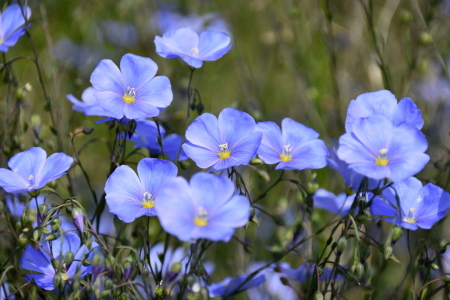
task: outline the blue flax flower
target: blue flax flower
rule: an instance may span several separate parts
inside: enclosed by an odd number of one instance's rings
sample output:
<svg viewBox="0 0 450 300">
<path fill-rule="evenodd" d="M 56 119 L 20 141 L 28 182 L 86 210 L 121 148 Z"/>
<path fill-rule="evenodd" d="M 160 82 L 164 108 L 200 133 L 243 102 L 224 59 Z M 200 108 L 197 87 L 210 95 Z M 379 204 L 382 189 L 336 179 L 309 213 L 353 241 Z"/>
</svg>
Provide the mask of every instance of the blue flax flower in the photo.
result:
<svg viewBox="0 0 450 300">
<path fill-rule="evenodd" d="M 202 238 L 208 239 L 214 241 L 229 241 L 234 232 L 234 228 L 243 226 L 248 222 L 250 205 L 246 197 L 238 195 L 234 195 L 235 189 L 233 182 L 227 178 L 208 173 L 197 173 L 191 179 L 190 184 L 183 177 L 177 177 L 168 181 L 164 188 L 160 191 L 159 199 L 155 204 L 155 208 L 162 227 L 167 232 L 178 237 L 181 241 L 190 241 Z"/>
<path fill-rule="evenodd" d="M 314 201 L 314 207 L 321 209 L 326 210 L 335 214 L 339 214 L 341 216 L 345 216 L 350 210 L 351 206 L 354 202 L 355 194 L 348 196 L 344 193 L 342 193 L 336 196 L 336 195 L 320 187 L 315 193 L 313 197 Z"/>
<path fill-rule="evenodd" d="M 201 168 L 207 168 L 212 166 L 213 171 L 223 170 L 233 166 L 246 165 L 254 157 L 262 139 L 262 133 L 254 131 L 255 127 L 255 120 L 248 114 L 232 108 L 225 108 L 219 115 L 218 120 L 213 114 L 205 113 L 198 117 L 188 128 L 186 132 L 186 136 L 187 142 L 182 146 L 187 156 L 196 162 L 197 166 Z"/>
<path fill-rule="evenodd" d="M 295 169 L 300 170 L 308 168 L 317 169 L 325 167 L 327 163 L 328 150 L 324 142 L 318 139 L 319 134 L 315 131 L 289 118 L 285 118 L 282 122 L 282 132 L 276 123 L 272 122 L 261 122 L 257 124 L 256 131 L 263 132 L 263 138 L 260 146 L 258 150 L 258 155 L 265 163 L 270 164 L 279 163 L 276 168 L 288 170 Z"/>
<path fill-rule="evenodd" d="M 0 52 L 7 52 L 9 47 L 14 46 L 19 38 L 25 33 L 25 27 L 21 27 L 25 24 L 26 20 L 30 18 L 31 14 L 31 9 L 27 6 L 21 6 L 17 4 L 12 4 L 7 7 L 0 15 Z"/>
<path fill-rule="evenodd" d="M 172 58 L 179 57 L 185 61 L 189 65 L 194 68 L 198 68 L 202 67 L 203 61 L 214 61 L 220 58 L 229 51 L 232 46 L 230 44 L 230 38 L 226 33 L 214 31 L 204 31 L 198 35 L 195 31 L 188 27 L 182 27 L 166 32 L 163 37 L 155 36 L 156 53 L 165 58 Z"/>
<path fill-rule="evenodd" d="M 87 116 L 106 116 L 110 114 L 100 106 L 97 99 L 94 95 L 96 91 L 93 87 L 89 87 L 84 90 L 81 96 L 82 102 L 76 98 L 71 94 L 66 95 L 68 100 L 73 103 L 72 109 L 76 111 L 84 113 Z"/>
<path fill-rule="evenodd" d="M 380 180 L 384 178 L 390 178 L 395 182 L 401 181 L 421 171 L 429 160 L 429 156 L 423 152 L 427 149 L 428 144 L 424 135 L 415 127 L 405 123 L 395 126 L 387 118 L 377 115 L 359 119 L 353 123 L 352 132 L 344 134 L 339 141 L 340 145 L 338 151 L 338 157 L 348 163 L 350 168 L 363 175 L 376 180 Z"/>
<path fill-rule="evenodd" d="M 415 230 L 419 227 L 425 229 L 429 229 L 438 221 L 443 218 L 450 207 L 450 194 L 439 187 L 430 183 L 422 187 L 421 181 L 411 176 L 404 181 L 396 183 L 390 188 L 383 190 L 382 197 L 377 196 L 370 207 L 372 214 L 376 215 L 391 216 L 396 218 L 396 224 L 407 229 Z M 399 205 L 397 202 L 395 195 L 395 190 L 399 198 Z M 386 220 L 392 223 L 394 220 L 390 218 Z"/>
<path fill-rule="evenodd" d="M 81 262 L 89 251 L 85 245 L 81 245 L 79 236 L 72 232 L 66 232 L 63 236 L 51 242 L 51 248 L 48 242 L 44 242 L 37 250 L 28 244 L 20 260 L 20 268 L 37 272 L 41 274 L 27 274 L 25 280 L 28 281 L 33 280 L 38 286 L 46 290 L 52 290 L 55 288 L 54 283 L 54 278 L 57 273 L 61 271 L 61 277 L 64 282 L 73 278 L 78 269 L 81 269 L 81 277 L 82 277 L 91 272 L 91 267 L 86 267 L 82 266 Z M 64 263 L 64 255 L 70 251 L 74 254 L 74 260 L 71 264 L 61 264 L 62 269 L 56 271 L 52 262 L 54 259 Z M 93 247 L 97 247 L 97 243 L 93 243 Z"/>
<path fill-rule="evenodd" d="M 136 119 L 148 117 L 153 117 L 159 115 L 160 110 L 165 108 L 172 102 L 173 96 L 169 79 L 164 76 L 160 76 L 154 77 L 157 71 L 158 67 L 151 59 L 131 54 L 127 54 L 122 57 L 120 64 L 120 70 L 111 60 L 105 59 L 101 61 L 93 72 L 90 79 L 91 83 L 96 90 L 94 94 L 97 99 L 99 104 L 104 110 L 108 112 L 107 116 L 122 120 L 124 116 L 129 119 Z"/>
<path fill-rule="evenodd" d="M 158 142 L 158 129 L 156 124 L 154 121 L 146 120 L 140 120 L 136 122 L 136 127 L 135 134 L 129 139 L 137 144 L 133 147 L 146 147 L 152 155 L 158 155 L 162 153 L 161 148 Z M 165 155 L 171 160 L 175 160 L 179 150 L 180 150 L 183 141 L 183 137 L 179 135 L 175 134 L 170 134 L 166 136 L 164 128 L 160 125 L 160 131 L 162 139 L 162 144 L 164 151 Z M 179 161 L 185 160 L 188 158 L 182 148 L 179 157 Z"/>
<path fill-rule="evenodd" d="M 53 154 L 47 158 L 47 153 L 41 147 L 33 147 L 23 152 L 16 154 L 8 161 L 8 165 L 11 169 L 11 170 L 0 168 L 0 187 L 3 187 L 6 192 L 10 193 L 29 192 L 40 189 L 49 182 L 58 178 L 65 174 L 73 162 L 73 158 L 63 153 L 57 153 Z"/>
<path fill-rule="evenodd" d="M 396 98 L 390 91 L 384 90 L 380 90 L 380 91 L 361 94 L 356 99 L 351 101 L 348 108 L 345 126 L 347 132 L 352 132 L 354 123 L 357 119 L 376 115 L 380 115 L 385 117 L 392 122 L 395 127 L 403 123 L 406 123 L 416 127 L 420 130 L 424 123 L 420 110 L 415 104 L 412 99 L 405 97 L 398 104 Z"/>
<path fill-rule="evenodd" d="M 248 277 L 248 275 L 243 275 L 236 278 L 227 278 L 222 281 L 218 283 L 214 283 L 208 286 L 209 294 L 210 297 L 223 297 L 223 298 L 227 297 L 234 298 L 238 293 L 257 287 L 266 281 L 264 275 L 258 275 L 254 277 L 249 280 L 244 284 L 243 283 Z"/>
<path fill-rule="evenodd" d="M 115 215 L 124 222 L 129 223 L 144 215 L 149 216 L 156 216 L 154 205 L 158 202 L 160 189 L 164 186 L 169 178 L 176 176 L 177 172 L 177 168 L 172 162 L 154 158 L 144 158 L 138 164 L 137 169 L 139 177 L 136 174 L 130 167 L 123 165 L 119 167 L 111 174 L 106 183 L 105 187 L 106 199 L 110 212 Z"/>
</svg>

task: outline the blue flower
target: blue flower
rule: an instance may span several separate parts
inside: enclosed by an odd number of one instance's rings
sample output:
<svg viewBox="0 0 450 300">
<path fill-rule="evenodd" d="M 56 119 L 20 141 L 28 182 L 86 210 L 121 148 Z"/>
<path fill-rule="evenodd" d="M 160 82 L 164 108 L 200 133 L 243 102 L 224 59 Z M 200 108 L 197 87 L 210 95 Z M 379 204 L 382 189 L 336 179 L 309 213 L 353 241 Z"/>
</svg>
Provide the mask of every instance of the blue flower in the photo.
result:
<svg viewBox="0 0 450 300">
<path fill-rule="evenodd" d="M 108 117 L 112 117 L 116 119 L 121 119 L 125 116 L 129 119 L 136 119 L 148 117 L 153 117 L 159 115 L 160 110 L 168 106 L 172 102 L 173 96 L 169 79 L 164 76 L 160 76 L 154 77 L 157 71 L 157 66 L 151 59 L 131 54 L 127 54 L 122 57 L 120 64 L 120 70 L 111 60 L 105 59 L 101 61 L 93 72 L 90 79 L 93 86 L 96 90 L 94 94 L 97 99 L 99 104 L 104 110 L 108 112 Z"/>
<path fill-rule="evenodd" d="M 29 192 L 40 189 L 49 182 L 58 178 L 65 174 L 73 162 L 73 158 L 63 153 L 57 153 L 53 154 L 47 158 L 46 151 L 38 147 L 33 147 L 23 152 L 16 154 L 9 160 L 8 165 L 11 169 L 11 170 L 0 168 L 0 187 L 3 187 L 6 192 L 10 193 Z"/>
<path fill-rule="evenodd" d="M 415 230 L 419 227 L 425 229 L 429 229 L 438 221 L 444 217 L 446 213 L 450 208 L 450 194 L 436 185 L 429 183 L 422 187 L 422 183 L 414 177 L 410 177 L 404 181 L 395 183 L 392 188 L 384 189 L 381 197 L 379 196 L 375 198 L 370 208 L 372 214 L 376 215 L 391 216 L 396 218 L 396 224 L 407 229 Z M 395 195 L 395 190 L 399 198 L 399 205 L 397 202 Z M 393 219 L 390 218 L 386 220 L 393 224 Z"/>
<path fill-rule="evenodd" d="M 319 134 L 315 131 L 289 118 L 285 118 L 282 122 L 282 132 L 276 123 L 272 122 L 261 122 L 256 125 L 256 131 L 263 132 L 263 138 L 260 146 L 258 150 L 258 155 L 265 163 L 270 164 L 279 163 L 276 168 L 289 170 L 294 169 L 300 170 L 308 168 L 317 169 L 325 167 L 327 163 L 328 150 L 324 142 L 318 139 Z"/>
<path fill-rule="evenodd" d="M 429 156 L 423 152 L 427 149 L 428 145 L 425 137 L 417 128 L 405 123 L 395 126 L 387 118 L 377 115 L 359 119 L 354 122 L 351 133 L 347 133 L 342 136 L 339 141 L 340 145 L 338 151 L 338 157 L 348 163 L 350 168 L 359 173 L 370 178 L 378 180 L 385 178 L 391 178 L 394 182 L 401 181 L 421 171 L 429 160 Z"/>
<path fill-rule="evenodd" d="M 207 168 L 212 166 L 213 171 L 223 170 L 233 166 L 246 165 L 254 157 L 262 139 L 262 133 L 254 131 L 255 127 L 255 120 L 249 115 L 233 108 L 226 108 L 219 114 L 218 120 L 213 114 L 205 113 L 198 117 L 188 128 L 186 132 L 186 136 L 187 142 L 182 146 L 187 156 L 194 160 L 198 167 L 203 168 Z"/>
<path fill-rule="evenodd" d="M 20 268 L 37 272 L 41 274 L 27 274 L 25 280 L 28 281 L 33 280 L 38 286 L 46 290 L 52 290 L 55 288 L 54 283 L 54 276 L 60 271 L 63 282 L 73 278 L 78 269 L 81 268 L 81 277 L 82 277 L 91 272 L 91 267 L 86 267 L 82 266 L 81 262 L 89 251 L 85 245 L 80 246 L 80 238 L 74 233 L 68 232 L 59 238 L 51 242 L 51 247 L 49 247 L 49 242 L 44 242 L 37 250 L 28 244 L 20 260 Z M 70 264 L 60 264 L 63 266 L 63 270 L 55 270 L 52 263 L 53 260 L 57 260 L 64 263 L 64 255 L 70 251 L 74 254 L 74 261 Z M 97 243 L 93 243 L 93 247 L 98 247 Z M 51 253 L 51 257 L 48 253 Z"/>
<path fill-rule="evenodd" d="M 248 275 L 243 275 L 236 278 L 227 278 L 222 281 L 218 283 L 214 283 L 209 286 L 208 287 L 210 297 L 228 297 L 233 298 L 240 292 L 254 288 L 260 285 L 266 281 L 264 275 L 258 275 L 254 277 L 242 285 L 242 284 L 248 277 Z"/>
<path fill-rule="evenodd" d="M 213 31 L 204 31 L 199 35 L 194 31 L 187 27 L 180 27 L 180 28 L 166 32 L 163 37 L 155 36 L 156 53 L 165 58 L 171 58 L 180 57 L 189 65 L 194 68 L 198 68 L 202 67 L 203 61 L 214 61 L 220 58 L 229 51 L 232 46 L 230 44 L 230 38 L 226 33 Z"/>
<path fill-rule="evenodd" d="M 99 23 L 101 31 L 101 36 L 106 40 L 113 45 L 117 47 L 128 48 L 132 48 L 137 46 L 139 41 L 138 31 L 135 26 L 129 23 L 124 22 L 120 22 L 113 20 L 104 20 Z"/>
<path fill-rule="evenodd" d="M 386 90 L 379 90 L 381 91 L 366 93 L 362 94 L 350 102 L 347 112 L 347 116 L 345 126 L 347 132 L 352 132 L 355 121 L 361 118 L 377 115 L 383 116 L 390 120 L 395 127 L 405 123 L 416 127 L 420 130 L 423 126 L 424 122 L 420 110 L 410 98 L 403 98 L 397 105 L 397 100 L 391 92 Z"/>
<path fill-rule="evenodd" d="M 155 208 L 162 227 L 167 232 L 178 237 L 181 241 L 190 241 L 202 238 L 208 239 L 214 241 L 229 241 L 234 232 L 234 228 L 244 226 L 248 221 L 250 209 L 249 201 L 246 197 L 238 195 L 234 195 L 235 189 L 233 182 L 227 178 L 218 176 L 208 173 L 197 173 L 191 179 L 190 184 L 183 177 L 177 177 L 168 181 L 164 188 L 160 191 L 159 199 L 155 204 Z"/>
<path fill-rule="evenodd" d="M 158 155 L 162 153 L 161 148 L 158 142 L 158 129 L 156 124 L 154 121 L 146 120 L 140 120 L 136 122 L 136 127 L 135 134 L 129 139 L 137 144 L 133 147 L 146 147 L 152 155 Z M 165 132 L 164 128 L 160 125 L 160 131 L 162 139 L 162 144 L 164 151 L 165 155 L 171 160 L 175 160 L 179 150 L 180 150 L 183 141 L 183 137 L 179 135 L 175 134 L 170 134 L 165 137 Z M 182 148 L 179 157 L 179 161 L 185 160 L 188 158 Z"/>
<path fill-rule="evenodd" d="M 82 101 L 77 99 L 71 94 L 66 95 L 67 99 L 74 104 L 72 107 L 73 110 L 84 113 L 87 116 L 106 116 L 110 114 L 100 106 L 97 99 L 94 95 L 96 91 L 93 87 L 89 87 L 84 90 L 81 96 Z"/>
<path fill-rule="evenodd" d="M 320 187 L 315 193 L 313 197 L 314 199 L 314 207 L 329 211 L 335 214 L 339 214 L 341 216 L 345 216 L 350 210 L 351 206 L 354 202 L 355 194 L 348 196 L 344 193 L 342 193 L 336 196 L 336 195 Z"/>
<path fill-rule="evenodd" d="M 22 27 L 25 23 L 31 16 L 31 9 L 27 6 L 21 6 L 17 4 L 11 4 L 1 13 L 0 18 L 0 52 L 7 52 L 9 47 L 14 46 L 19 38 L 24 34 L 26 29 Z"/>
<path fill-rule="evenodd" d="M 137 169 L 139 177 L 136 174 L 130 167 L 123 165 L 119 167 L 111 174 L 106 183 L 105 189 L 106 199 L 110 212 L 115 215 L 124 222 L 129 223 L 144 215 L 149 216 L 155 216 L 156 212 L 154 206 L 158 202 L 160 190 L 166 183 L 169 178 L 177 176 L 177 168 L 172 162 L 154 158 L 144 158 L 138 164 Z"/>
</svg>

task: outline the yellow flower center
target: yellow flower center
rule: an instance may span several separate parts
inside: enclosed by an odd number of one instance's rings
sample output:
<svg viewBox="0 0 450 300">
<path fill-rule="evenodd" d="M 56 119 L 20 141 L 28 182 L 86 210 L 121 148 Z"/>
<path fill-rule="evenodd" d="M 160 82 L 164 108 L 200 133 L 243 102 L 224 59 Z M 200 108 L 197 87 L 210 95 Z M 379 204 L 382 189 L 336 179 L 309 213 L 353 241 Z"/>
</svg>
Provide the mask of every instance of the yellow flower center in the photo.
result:
<svg viewBox="0 0 450 300">
<path fill-rule="evenodd" d="M 124 95 L 122 98 L 125 103 L 129 104 L 135 102 L 135 98 L 136 92 L 134 88 L 132 88 L 128 87 L 127 90 L 128 90 Z"/>
<path fill-rule="evenodd" d="M 221 160 L 226 159 L 230 157 L 231 152 L 228 148 L 228 143 L 224 143 L 226 144 L 219 145 L 220 151 L 218 152 L 218 156 L 219 156 Z"/>
<path fill-rule="evenodd" d="M 375 163 L 378 165 L 382 166 L 386 166 L 389 162 L 389 160 L 387 156 L 387 149 L 384 148 L 379 151 L 379 155 L 376 158 Z"/>
<path fill-rule="evenodd" d="M 199 49 L 197 48 L 193 48 L 192 47 L 191 52 L 198 53 L 199 51 Z"/>
<path fill-rule="evenodd" d="M 403 218 L 403 221 L 409 223 L 415 223 L 417 222 L 414 216 L 413 215 L 413 214 L 415 210 L 415 208 L 410 208 L 408 216 Z"/>
<path fill-rule="evenodd" d="M 69 276 L 67 273 L 62 273 L 61 275 L 61 279 L 64 281 L 68 280 Z"/>
<path fill-rule="evenodd" d="M 283 162 L 287 162 L 291 160 L 292 158 L 291 150 L 292 152 L 293 148 L 293 145 L 292 147 L 289 143 L 288 145 L 284 145 L 284 149 L 282 153 L 279 156 Z"/>
<path fill-rule="evenodd" d="M 208 216 L 207 212 L 203 207 L 199 207 L 197 213 L 197 214 L 194 219 L 194 223 L 196 226 L 203 227 L 207 225 L 208 223 Z"/>
<path fill-rule="evenodd" d="M 152 195 L 149 193 L 146 192 L 144 193 L 143 202 L 141 203 L 144 208 L 153 208 L 154 206 L 154 200 L 152 199 Z"/>
</svg>

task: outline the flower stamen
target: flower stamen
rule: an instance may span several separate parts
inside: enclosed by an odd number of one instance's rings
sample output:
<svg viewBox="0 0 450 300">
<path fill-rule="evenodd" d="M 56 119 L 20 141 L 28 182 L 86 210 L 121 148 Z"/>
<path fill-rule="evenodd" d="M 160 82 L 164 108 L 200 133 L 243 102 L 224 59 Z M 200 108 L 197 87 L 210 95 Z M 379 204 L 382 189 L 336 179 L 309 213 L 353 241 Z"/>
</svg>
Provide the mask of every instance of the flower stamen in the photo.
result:
<svg viewBox="0 0 450 300">
<path fill-rule="evenodd" d="M 389 158 L 388 160 L 387 154 L 388 150 L 384 148 L 380 150 L 379 149 L 379 154 L 376 158 L 375 162 L 376 164 L 382 166 L 386 166 L 389 162 Z"/>
<path fill-rule="evenodd" d="M 231 152 L 228 148 L 228 143 L 224 143 L 226 144 L 219 145 L 220 151 L 218 152 L 218 156 L 219 156 L 221 160 L 226 159 L 230 157 Z"/>
<path fill-rule="evenodd" d="M 127 91 L 122 98 L 125 103 L 129 104 L 135 102 L 135 97 L 136 93 L 135 88 L 131 88 L 129 87 L 128 86 Z"/>
<path fill-rule="evenodd" d="M 208 223 L 208 215 L 207 211 L 203 207 L 199 207 L 197 213 L 197 214 L 194 219 L 194 223 L 196 226 L 203 227 L 207 225 Z"/>
<path fill-rule="evenodd" d="M 408 216 L 403 218 L 403 221 L 409 223 L 415 223 L 417 222 L 415 217 L 413 216 L 413 212 L 414 213 L 416 209 L 414 208 L 410 208 Z"/>
<path fill-rule="evenodd" d="M 154 206 L 154 199 L 152 198 L 152 194 L 151 194 L 147 192 L 144 193 L 143 202 L 141 203 L 144 208 L 153 208 Z"/>
<path fill-rule="evenodd" d="M 292 155 L 291 153 L 293 149 L 293 145 L 292 147 L 289 143 L 288 145 L 284 145 L 284 149 L 282 153 L 279 156 L 283 162 L 287 162 L 291 160 L 292 159 Z"/>
</svg>

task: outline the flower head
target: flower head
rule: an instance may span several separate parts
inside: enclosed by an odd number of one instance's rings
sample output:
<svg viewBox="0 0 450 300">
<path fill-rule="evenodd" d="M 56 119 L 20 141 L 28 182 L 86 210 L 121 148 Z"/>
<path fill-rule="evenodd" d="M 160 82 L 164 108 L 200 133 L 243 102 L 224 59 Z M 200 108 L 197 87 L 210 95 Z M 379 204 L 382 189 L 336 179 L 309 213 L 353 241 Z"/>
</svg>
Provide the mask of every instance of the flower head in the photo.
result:
<svg viewBox="0 0 450 300">
<path fill-rule="evenodd" d="M 70 167 L 73 161 L 73 158 L 63 153 L 57 153 L 53 154 L 47 158 L 47 153 L 41 147 L 33 147 L 23 152 L 16 154 L 9 160 L 8 165 L 11 169 L 11 170 L 0 168 L 0 187 L 3 187 L 5 191 L 9 193 L 30 192 L 34 190 L 39 190 L 49 182 L 58 178 L 65 174 Z"/>
<path fill-rule="evenodd" d="M 225 108 L 219 115 L 218 120 L 213 114 L 205 113 L 198 117 L 188 128 L 186 132 L 186 136 L 187 142 L 182 146 L 187 156 L 196 162 L 197 166 L 201 168 L 207 168 L 212 166 L 213 171 L 223 170 L 233 166 L 246 165 L 254 157 L 262 139 L 262 134 L 254 131 L 255 127 L 255 120 L 249 115 L 233 108 Z"/>
<path fill-rule="evenodd" d="M 168 180 L 165 186 L 161 191 L 159 195 L 159 200 L 155 205 L 156 211 L 161 224 L 164 230 L 171 234 L 176 236 L 183 241 L 189 241 L 203 238 L 215 241 L 228 241 L 232 236 L 235 228 L 245 225 L 248 221 L 250 208 L 248 199 L 244 196 L 234 195 L 235 189 L 234 184 L 229 179 L 208 173 L 197 173 L 191 179 L 190 184 L 183 177 L 178 177 Z"/>
<path fill-rule="evenodd" d="M 272 122 L 261 122 L 256 125 L 256 131 L 263 132 L 263 137 L 258 151 L 258 155 L 265 163 L 270 164 L 279 163 L 275 169 L 295 169 L 300 170 L 308 168 L 317 169 L 325 167 L 327 164 L 328 151 L 324 142 L 318 139 L 319 134 L 315 131 L 289 118 L 285 118 L 282 122 L 282 132 L 276 123 Z"/>
<path fill-rule="evenodd" d="M 97 99 L 100 106 L 108 113 L 107 117 L 112 117 L 121 120 L 124 116 L 129 119 L 136 119 L 148 117 L 153 117 L 159 115 L 160 110 L 165 108 L 172 102 L 173 96 L 169 79 L 164 76 L 160 76 L 154 77 L 157 70 L 157 66 L 151 59 L 131 54 L 127 54 L 122 57 L 120 64 L 120 70 L 111 60 L 105 59 L 100 62 L 92 74 L 90 80 L 96 91 L 94 95 Z"/>
<path fill-rule="evenodd" d="M 107 116 L 110 114 L 100 106 L 97 99 L 94 95 L 96 91 L 93 87 L 87 87 L 83 92 L 81 96 L 82 102 L 76 98 L 71 94 L 66 95 L 67 99 L 74 104 L 72 107 L 73 110 L 84 113 L 87 116 Z"/>
<path fill-rule="evenodd" d="M 161 148 L 158 142 L 158 129 L 156 124 L 154 121 L 146 120 L 140 120 L 136 122 L 136 127 L 135 134 L 129 139 L 137 144 L 133 147 L 146 147 L 152 155 L 158 155 L 162 153 Z M 165 155 L 171 160 L 175 160 L 177 155 L 180 150 L 183 141 L 183 137 L 179 135 L 175 134 L 170 134 L 165 137 L 165 130 L 161 125 L 159 130 L 161 134 L 162 141 L 162 145 L 164 150 Z M 182 148 L 179 157 L 179 161 L 185 160 L 188 158 Z"/>
<path fill-rule="evenodd" d="M 351 133 L 347 133 L 342 136 L 339 141 L 340 145 L 338 151 L 338 157 L 348 163 L 350 168 L 363 175 L 376 180 L 380 180 L 384 178 L 391 178 L 394 182 L 401 181 L 421 171 L 429 160 L 429 156 L 423 152 L 427 149 L 428 145 L 425 137 L 417 128 L 405 123 L 395 126 L 386 118 L 382 116 L 376 115 L 365 118 L 361 118 L 354 122 Z"/>
<path fill-rule="evenodd" d="M 381 197 L 376 197 L 373 202 L 370 208 L 371 212 L 376 215 L 391 216 L 396 218 L 396 224 L 407 229 L 415 230 L 419 227 L 425 229 L 429 229 L 438 221 L 445 216 L 446 212 L 450 209 L 450 194 L 437 186 L 430 183 L 422 187 L 421 181 L 411 176 L 404 181 L 395 183 L 392 188 L 384 189 Z M 390 218 L 386 220 L 393 224 L 393 219 Z M 396 196 L 396 192 L 400 200 L 397 204 Z"/>
<path fill-rule="evenodd" d="M 265 275 L 258 275 L 254 277 L 249 280 L 244 284 L 243 284 L 247 279 L 249 275 L 243 275 L 236 278 L 227 278 L 222 281 L 218 283 L 214 283 L 208 286 L 209 294 L 210 297 L 216 297 L 231 298 L 235 297 L 238 293 L 257 287 L 265 282 Z"/>
<path fill-rule="evenodd" d="M 10 4 L 0 15 L 0 52 L 7 52 L 9 47 L 14 46 L 19 38 L 25 33 L 25 29 L 26 28 L 22 27 L 25 23 L 31 16 L 31 9 L 27 6 L 21 6 L 17 4 Z"/>
<path fill-rule="evenodd" d="M 156 212 L 154 206 L 158 202 L 160 190 L 166 183 L 169 178 L 176 176 L 177 172 L 177 168 L 172 162 L 153 158 L 144 158 L 138 164 L 137 169 L 139 177 L 136 174 L 130 167 L 123 165 L 117 168 L 108 179 L 105 186 L 106 199 L 110 212 L 115 215 L 124 222 L 129 223 L 144 215 L 151 216 L 155 216 Z"/>
<path fill-rule="evenodd" d="M 38 251 L 28 244 L 20 260 L 20 267 L 27 270 L 38 272 L 39 274 L 28 274 L 25 279 L 28 281 L 32 280 L 40 287 L 46 290 L 52 290 L 55 288 L 54 283 L 54 278 L 56 274 L 61 273 L 61 278 L 64 282 L 73 278 L 78 269 L 81 268 L 81 275 L 82 277 L 91 272 L 91 267 L 85 267 L 81 265 L 81 261 L 89 251 L 85 245 L 81 246 L 80 239 L 76 233 L 68 232 L 59 238 L 53 241 L 50 248 L 48 241 L 39 246 Z M 74 254 L 74 261 L 70 263 L 64 264 L 64 256 L 69 251 Z M 52 263 L 53 260 L 60 261 L 61 269 L 56 269 Z M 92 245 L 96 247 L 96 243 Z"/>
<path fill-rule="evenodd" d="M 395 127 L 405 123 L 416 127 L 420 130 L 424 123 L 420 110 L 410 98 L 403 98 L 398 104 L 396 98 L 390 91 L 384 90 L 361 94 L 356 99 L 351 101 L 348 108 L 345 126 L 347 132 L 352 132 L 355 121 L 361 118 L 378 115 L 383 116 L 390 120 Z"/>
<path fill-rule="evenodd" d="M 214 31 L 204 31 L 199 35 L 194 31 L 188 27 L 182 27 L 166 32 L 163 37 L 155 36 L 156 53 L 165 58 L 171 58 L 180 57 L 189 65 L 194 68 L 200 68 L 204 61 L 214 61 L 220 58 L 229 51 L 232 46 L 230 44 L 230 38 L 226 33 Z"/>
</svg>

